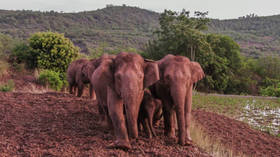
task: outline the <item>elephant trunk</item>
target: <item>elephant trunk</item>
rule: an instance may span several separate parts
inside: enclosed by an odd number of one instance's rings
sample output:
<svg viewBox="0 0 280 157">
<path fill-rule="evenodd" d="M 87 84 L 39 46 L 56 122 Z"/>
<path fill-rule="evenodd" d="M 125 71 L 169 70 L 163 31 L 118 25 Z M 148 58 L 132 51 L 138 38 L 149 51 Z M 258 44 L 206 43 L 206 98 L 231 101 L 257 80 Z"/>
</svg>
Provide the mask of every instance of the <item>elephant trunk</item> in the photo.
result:
<svg viewBox="0 0 280 157">
<path fill-rule="evenodd" d="M 142 89 L 137 84 L 136 80 L 130 80 L 126 85 L 126 86 L 122 88 L 121 92 L 121 96 L 124 102 L 126 118 L 128 132 L 130 137 L 135 138 L 139 137 L 138 136 L 138 131 L 137 122 L 140 105 L 144 93 Z"/>
<path fill-rule="evenodd" d="M 177 85 L 175 82 L 171 88 L 171 95 L 175 106 L 177 119 L 177 122 L 179 130 L 179 144 L 184 145 L 185 143 L 185 112 L 184 114 L 185 108 L 185 104 L 186 90 L 186 86 L 182 85 L 177 83 Z"/>
</svg>

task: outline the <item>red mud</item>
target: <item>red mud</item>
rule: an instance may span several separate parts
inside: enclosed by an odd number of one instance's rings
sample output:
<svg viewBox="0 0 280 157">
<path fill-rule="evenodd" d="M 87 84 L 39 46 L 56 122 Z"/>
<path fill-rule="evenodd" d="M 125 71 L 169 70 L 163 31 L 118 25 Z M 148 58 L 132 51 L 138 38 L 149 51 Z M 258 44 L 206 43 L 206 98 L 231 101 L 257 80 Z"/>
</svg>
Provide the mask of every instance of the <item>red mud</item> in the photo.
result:
<svg viewBox="0 0 280 157">
<path fill-rule="evenodd" d="M 248 125 L 242 122 L 220 115 L 214 113 L 197 110 L 192 112 L 193 118 L 205 128 L 205 130 L 211 137 L 219 139 L 222 143 L 230 148 L 236 153 L 240 152 L 250 156 L 271 157 L 280 157 L 280 138 L 274 137 L 266 133 L 251 129 Z"/>
<path fill-rule="evenodd" d="M 131 141 L 132 145 L 132 150 L 126 151 L 106 148 L 114 141 L 114 137 L 111 131 L 98 124 L 98 120 L 97 107 L 95 102 L 86 97 L 78 98 L 68 94 L 60 93 L 47 93 L 41 94 L 19 93 L 6 93 L 0 92 L 0 157 L 10 156 L 29 157 L 27 156 L 54 157 L 68 157 L 73 156 L 77 157 L 96 156 L 180 156 L 205 157 L 209 156 L 196 146 L 180 146 L 174 141 L 165 138 L 161 127 L 156 129 L 157 137 L 150 140 L 144 137 L 141 132 L 138 141 Z"/>
</svg>

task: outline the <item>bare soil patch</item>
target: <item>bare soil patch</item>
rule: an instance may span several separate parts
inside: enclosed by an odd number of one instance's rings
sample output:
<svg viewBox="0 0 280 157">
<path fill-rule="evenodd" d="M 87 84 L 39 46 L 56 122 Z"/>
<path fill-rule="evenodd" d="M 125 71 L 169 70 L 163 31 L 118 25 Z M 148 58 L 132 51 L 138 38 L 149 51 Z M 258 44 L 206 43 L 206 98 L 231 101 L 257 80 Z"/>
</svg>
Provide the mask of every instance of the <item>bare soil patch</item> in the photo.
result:
<svg viewBox="0 0 280 157">
<path fill-rule="evenodd" d="M 239 121 L 220 115 L 211 112 L 207 112 L 199 110 L 196 110 L 192 112 L 194 119 L 204 127 L 206 132 L 214 139 L 220 139 L 221 143 L 227 146 L 235 152 L 235 154 L 240 152 L 250 156 L 271 157 L 280 157 L 280 138 L 275 137 L 263 132 L 252 129 L 249 125 Z"/>
<path fill-rule="evenodd" d="M 83 157 L 90 156 L 178 156 L 205 157 L 210 156 L 195 145 L 187 146 L 180 146 L 174 141 L 164 137 L 163 132 L 162 125 L 156 128 L 157 137 L 150 140 L 141 133 L 138 140 L 131 141 L 133 149 L 126 151 L 115 149 L 110 149 L 106 147 L 114 141 L 114 137 L 112 131 L 98 124 L 98 112 L 96 102 L 91 100 L 86 97 L 78 98 L 69 94 L 52 92 L 40 94 L 24 93 L 6 93 L 0 92 L 0 151 L 1 157 L 10 156 L 38 156 L 42 157 L 67 156 Z"/>
</svg>

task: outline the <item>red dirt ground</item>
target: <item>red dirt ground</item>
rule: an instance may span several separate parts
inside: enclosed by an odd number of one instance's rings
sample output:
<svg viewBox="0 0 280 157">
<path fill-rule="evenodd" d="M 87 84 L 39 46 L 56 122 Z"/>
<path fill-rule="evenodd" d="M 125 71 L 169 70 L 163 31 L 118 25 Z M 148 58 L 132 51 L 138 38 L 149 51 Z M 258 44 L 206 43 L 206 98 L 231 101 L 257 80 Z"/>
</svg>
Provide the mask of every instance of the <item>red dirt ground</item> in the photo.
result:
<svg viewBox="0 0 280 157">
<path fill-rule="evenodd" d="M 177 156 L 206 157 L 211 156 L 206 153 L 196 146 L 180 146 L 174 141 L 164 137 L 162 128 L 156 128 L 157 135 L 159 136 L 150 140 L 144 137 L 141 132 L 138 141 L 131 141 L 133 149 L 126 151 L 106 148 L 113 142 L 114 137 L 111 131 L 98 124 L 97 104 L 86 97 L 78 98 L 68 94 L 51 92 L 42 94 L 20 93 L 6 93 L 0 92 L 0 157 L 10 156 L 29 157 L 27 156 L 54 157 L 68 157 L 73 156 L 77 157 L 96 156 Z"/>
<path fill-rule="evenodd" d="M 241 152 L 245 154 L 250 156 L 271 157 L 280 157 L 280 138 L 275 137 L 265 133 L 255 130 L 251 129 L 248 125 L 242 122 L 220 115 L 214 113 L 198 110 L 192 112 L 193 118 L 205 128 L 205 130 L 211 137 L 219 139 L 221 142 L 230 148 L 236 153 Z"/>
</svg>

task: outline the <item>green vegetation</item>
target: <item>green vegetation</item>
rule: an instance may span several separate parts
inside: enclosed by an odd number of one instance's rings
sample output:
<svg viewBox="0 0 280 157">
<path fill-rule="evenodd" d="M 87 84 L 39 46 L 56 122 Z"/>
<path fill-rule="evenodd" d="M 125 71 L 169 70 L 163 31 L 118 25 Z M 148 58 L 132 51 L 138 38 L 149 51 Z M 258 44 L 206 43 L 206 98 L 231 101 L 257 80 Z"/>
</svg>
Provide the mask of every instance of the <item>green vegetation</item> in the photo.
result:
<svg viewBox="0 0 280 157">
<path fill-rule="evenodd" d="M 9 63 L 5 60 L 0 60 L 0 77 L 1 77 L 5 76 L 8 72 L 9 67 Z"/>
<path fill-rule="evenodd" d="M 8 35 L 0 34 L 0 51 L 1 59 L 0 69 L 3 73 L 7 72 L 8 66 L 7 61 L 17 71 L 21 71 L 24 66 L 31 69 L 37 67 L 41 69 L 48 69 L 64 73 L 71 60 L 76 57 L 77 50 L 63 34 L 48 32 L 35 33 L 43 30 L 63 33 L 68 37 L 85 52 L 87 53 L 86 57 L 92 58 L 96 58 L 105 53 L 115 54 L 122 51 L 136 52 L 147 58 L 155 59 L 159 59 L 168 53 L 187 56 L 192 60 L 199 62 L 205 71 L 206 77 L 198 83 L 197 89 L 201 91 L 233 94 L 275 96 L 279 96 L 280 68 L 280 58 L 276 56 L 272 57 L 262 57 L 254 58 L 242 56 L 243 44 L 238 45 L 240 39 L 236 38 L 230 34 L 237 42 L 228 36 L 209 33 L 212 32 L 222 33 L 216 30 L 220 28 L 227 32 L 229 29 L 232 34 L 236 33 L 242 25 L 244 30 L 249 30 L 249 27 L 255 27 L 251 29 L 259 29 L 263 31 L 261 26 L 249 26 L 256 21 L 262 20 L 261 24 L 267 24 L 266 20 L 270 18 L 251 16 L 239 20 L 246 23 L 233 24 L 234 20 L 211 20 L 206 17 L 208 13 L 195 12 L 195 16 L 191 17 L 189 12 L 184 10 L 180 13 L 170 11 L 166 11 L 160 15 L 156 13 L 135 7 L 119 6 L 107 6 L 107 8 L 89 12 L 71 13 L 44 12 L 22 11 L 0 11 L 0 31 Z M 248 40 L 261 41 L 254 37 L 263 35 L 270 36 L 271 30 L 266 33 L 262 33 L 255 31 L 241 32 L 246 34 L 255 33 L 253 35 L 248 36 Z M 276 29 L 275 24 L 267 25 L 270 28 Z M 151 39 L 144 49 L 140 49 L 150 39 Z M 272 16 L 276 23 L 278 16 Z M 62 75 L 60 79 L 65 80 Z M 263 48 L 262 52 L 267 51 Z M 12 25 L 13 23 L 13 27 L 6 27 Z M 85 56 L 85 53 L 79 56 Z M 24 40 L 16 39 L 20 38 Z"/>
<path fill-rule="evenodd" d="M 49 69 L 61 73 L 66 72 L 68 66 L 78 55 L 78 48 L 74 46 L 72 42 L 69 39 L 65 38 L 63 34 L 48 32 L 40 32 L 38 33 L 33 34 L 29 40 L 29 46 L 30 46 L 32 50 L 31 51 L 30 50 L 32 59 L 36 58 L 35 59 L 33 65 L 41 69 Z"/>
<path fill-rule="evenodd" d="M 13 43 L 15 42 L 12 38 L 11 36 L 7 35 L 1 33 L 1 30 L 0 32 L 0 58 L 7 56 L 10 52 L 11 54 Z"/>
<path fill-rule="evenodd" d="M 274 135 L 278 134 L 280 127 L 279 121 L 280 119 L 280 103 L 279 99 L 273 98 L 256 97 L 240 96 L 225 96 L 209 94 L 209 95 L 205 94 L 197 93 L 193 96 L 193 109 L 199 109 L 209 111 L 221 114 L 231 117 L 235 119 L 243 121 L 249 124 L 253 127 L 260 130 L 267 132 Z"/>
<path fill-rule="evenodd" d="M 73 43 L 81 48 L 81 52 L 88 54 L 90 53 L 90 49 L 94 49 L 104 42 L 108 44 L 109 49 L 113 50 L 121 46 L 126 48 L 130 47 L 138 49 L 142 48 L 152 35 L 152 31 L 158 27 L 158 20 L 159 14 L 148 10 L 141 9 L 136 7 L 120 6 L 108 6 L 108 7 L 94 11 L 87 11 L 76 13 L 60 13 L 52 11 L 48 12 L 31 11 L 27 10 L 19 11 L 12 11 L 0 10 L 0 31 L 15 38 L 26 39 L 33 33 L 44 31 L 48 31 L 64 33 L 66 38 L 70 38 Z"/>
<path fill-rule="evenodd" d="M 23 42 L 19 42 L 15 44 L 11 54 L 10 54 L 9 58 L 9 62 L 12 63 L 13 67 L 17 68 L 20 64 L 24 64 L 25 65 L 27 69 L 32 69 L 36 67 L 36 57 L 34 56 L 32 56 L 32 50 L 29 45 Z"/>
<path fill-rule="evenodd" d="M 239 89 L 237 89 L 239 84 L 231 84 L 232 79 L 238 72 L 242 65 L 242 62 L 240 54 L 240 49 L 237 43 L 233 41 L 230 37 L 226 36 L 211 34 L 206 34 L 201 31 L 206 30 L 208 21 L 210 20 L 205 17 L 207 13 L 196 12 L 194 17 L 190 17 L 189 13 L 184 10 L 180 13 L 166 10 L 160 17 L 160 29 L 155 32 L 156 38 L 147 45 L 145 57 L 157 60 L 168 54 L 181 55 L 186 56 L 192 60 L 200 63 L 206 75 L 205 79 L 199 83 L 199 88 L 208 91 L 217 91 L 223 93 L 232 93 Z"/>
<path fill-rule="evenodd" d="M 41 84 L 51 88 L 52 89 L 56 90 L 57 91 L 61 90 L 64 85 L 65 80 L 64 82 L 61 78 L 60 75 L 60 74 L 61 73 L 57 72 L 50 70 L 44 70 L 40 72 L 38 80 Z"/>
<path fill-rule="evenodd" d="M 13 80 L 8 80 L 8 82 L 0 85 L 0 91 L 5 92 L 9 92 L 13 90 L 14 88 L 14 84 Z"/>
<path fill-rule="evenodd" d="M 116 49 L 121 45 L 124 47 L 130 47 L 142 50 L 143 47 L 153 35 L 152 32 L 158 28 L 159 28 L 159 13 L 135 7 L 123 6 L 113 6 L 109 5 L 105 8 L 96 10 L 97 11 L 87 11 L 76 13 L 60 13 L 52 11 L 47 12 L 31 11 L 30 10 L 14 11 L 0 10 L 0 32 L 7 34 L 14 38 L 27 39 L 32 34 L 41 31 L 50 31 L 64 33 L 66 37 L 71 39 L 73 43 L 81 48 L 81 52 L 89 54 L 91 49 L 94 49 L 104 42 L 108 44 L 109 49 Z M 242 54 L 249 57 L 257 58 L 261 56 L 274 55 L 279 55 L 280 49 L 280 31 L 279 27 L 280 21 L 280 15 L 264 17 L 253 16 L 249 15 L 238 19 L 226 20 L 221 20 L 211 19 L 208 24 L 209 28 L 207 33 L 216 33 L 230 36 L 240 45 Z"/>
<path fill-rule="evenodd" d="M 280 55 L 280 31 L 279 27 L 280 21 L 280 15 L 273 15 L 275 16 L 260 17 L 256 16 L 252 16 L 240 17 L 239 19 L 225 20 L 212 20 L 209 26 L 209 32 L 223 34 L 231 36 L 232 38 L 240 44 L 242 51 L 241 51 L 244 55 L 256 58 L 260 56 L 276 55 Z"/>
</svg>

